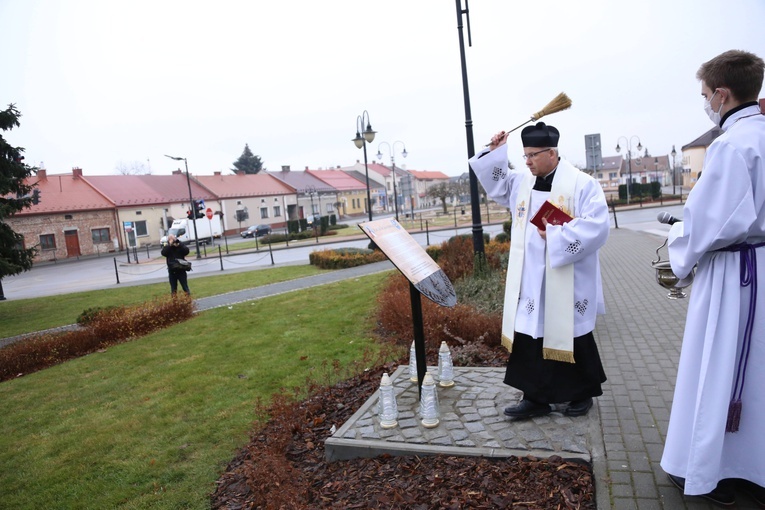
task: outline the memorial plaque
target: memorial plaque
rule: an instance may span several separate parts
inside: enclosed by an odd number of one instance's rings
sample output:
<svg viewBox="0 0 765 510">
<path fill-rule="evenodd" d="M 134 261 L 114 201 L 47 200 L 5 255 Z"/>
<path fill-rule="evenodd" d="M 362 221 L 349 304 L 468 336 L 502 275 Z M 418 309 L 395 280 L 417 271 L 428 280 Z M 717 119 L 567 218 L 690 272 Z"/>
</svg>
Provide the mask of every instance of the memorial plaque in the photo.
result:
<svg viewBox="0 0 765 510">
<path fill-rule="evenodd" d="M 393 218 L 387 218 L 358 224 L 362 230 L 381 250 L 396 267 L 421 294 L 437 304 L 447 307 L 455 307 L 457 300 L 455 290 L 450 280 L 437 264 L 403 227 Z"/>
</svg>

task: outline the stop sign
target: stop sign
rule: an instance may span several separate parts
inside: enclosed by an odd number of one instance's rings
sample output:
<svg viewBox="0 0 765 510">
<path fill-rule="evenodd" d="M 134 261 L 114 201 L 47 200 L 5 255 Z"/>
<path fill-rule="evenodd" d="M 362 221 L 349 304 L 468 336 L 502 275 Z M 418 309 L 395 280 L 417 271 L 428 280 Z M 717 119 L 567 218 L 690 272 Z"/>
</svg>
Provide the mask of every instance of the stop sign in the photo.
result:
<svg viewBox="0 0 765 510">
<path fill-rule="evenodd" d="M 208 207 L 206 210 L 206 217 L 211 220 L 213 215 L 213 213 L 212 209 Z"/>
</svg>

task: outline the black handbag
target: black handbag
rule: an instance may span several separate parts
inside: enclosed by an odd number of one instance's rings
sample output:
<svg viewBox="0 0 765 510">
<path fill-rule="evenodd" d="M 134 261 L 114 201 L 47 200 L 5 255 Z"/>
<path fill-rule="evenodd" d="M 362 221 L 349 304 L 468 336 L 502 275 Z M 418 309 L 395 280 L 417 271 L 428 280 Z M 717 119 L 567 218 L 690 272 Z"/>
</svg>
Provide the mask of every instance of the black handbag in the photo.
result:
<svg viewBox="0 0 765 510">
<path fill-rule="evenodd" d="M 191 262 L 187 261 L 184 259 L 176 259 L 171 261 L 169 267 L 174 270 L 179 270 L 190 271 L 192 270 L 192 266 Z"/>
</svg>

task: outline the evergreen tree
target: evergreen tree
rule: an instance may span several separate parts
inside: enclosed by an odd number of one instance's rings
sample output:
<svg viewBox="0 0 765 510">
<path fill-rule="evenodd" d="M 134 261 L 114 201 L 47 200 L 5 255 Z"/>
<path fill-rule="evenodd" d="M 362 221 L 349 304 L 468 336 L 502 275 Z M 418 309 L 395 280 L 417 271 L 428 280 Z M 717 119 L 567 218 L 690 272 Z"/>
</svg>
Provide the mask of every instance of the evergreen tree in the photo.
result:
<svg viewBox="0 0 765 510">
<path fill-rule="evenodd" d="M 33 190 L 33 186 L 25 184 L 25 179 L 32 175 L 33 169 L 23 163 L 23 148 L 10 146 L 2 135 L 2 131 L 8 131 L 20 125 L 19 120 L 20 114 L 12 103 L 6 110 L 0 112 L 0 279 L 5 276 L 10 276 L 31 269 L 36 248 L 21 249 L 23 237 L 11 229 L 5 220 L 20 211 L 31 206 L 38 198 L 37 190 Z M 0 296 L 2 296 L 2 287 L 0 287 Z"/>
<path fill-rule="evenodd" d="M 260 157 L 253 154 L 248 145 L 246 144 L 242 154 L 233 164 L 235 168 L 231 170 L 235 172 L 243 172 L 246 174 L 256 174 L 263 170 L 263 164 Z"/>
</svg>

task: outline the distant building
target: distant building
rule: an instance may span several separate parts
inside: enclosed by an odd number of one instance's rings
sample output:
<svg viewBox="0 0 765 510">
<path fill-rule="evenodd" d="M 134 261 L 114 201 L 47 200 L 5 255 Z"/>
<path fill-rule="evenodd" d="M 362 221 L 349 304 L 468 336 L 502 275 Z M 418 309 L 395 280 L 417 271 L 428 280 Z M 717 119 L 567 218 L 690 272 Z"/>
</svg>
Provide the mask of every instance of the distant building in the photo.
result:
<svg viewBox="0 0 765 510">
<path fill-rule="evenodd" d="M 682 180 L 683 186 L 692 188 L 700 177 L 703 169 L 703 163 L 706 155 L 707 149 L 712 142 L 724 132 L 721 128 L 716 126 L 711 129 L 696 139 L 682 147 Z"/>
</svg>

